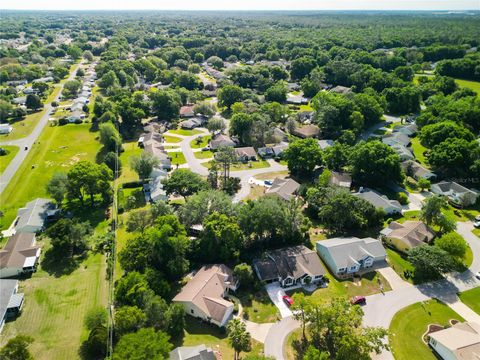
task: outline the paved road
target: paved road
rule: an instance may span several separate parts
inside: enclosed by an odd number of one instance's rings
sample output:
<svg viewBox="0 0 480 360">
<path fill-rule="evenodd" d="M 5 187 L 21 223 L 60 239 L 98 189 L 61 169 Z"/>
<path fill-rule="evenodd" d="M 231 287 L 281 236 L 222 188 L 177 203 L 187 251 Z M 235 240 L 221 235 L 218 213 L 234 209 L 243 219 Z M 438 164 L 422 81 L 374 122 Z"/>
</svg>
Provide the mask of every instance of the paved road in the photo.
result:
<svg viewBox="0 0 480 360">
<path fill-rule="evenodd" d="M 286 317 L 281 320 L 273 325 L 267 335 L 265 341 L 264 351 L 266 356 L 270 356 L 277 360 L 282 360 L 285 358 L 284 353 L 284 345 L 285 341 L 290 333 L 301 326 L 300 322 L 296 320 L 292 317 Z"/>
<path fill-rule="evenodd" d="M 373 135 L 378 130 L 386 125 L 384 121 L 379 123 L 375 124 L 368 129 L 367 129 L 360 135 L 361 139 L 366 140 Z M 384 117 L 387 122 L 400 123 L 402 118 L 384 114 Z"/>
<path fill-rule="evenodd" d="M 33 145 L 37 140 L 44 128 L 47 124 L 52 112 L 52 108 L 51 103 L 44 105 L 45 112 L 33 130 L 32 133 L 25 137 L 20 139 L 0 142 L 0 145 L 14 145 L 19 147 L 20 149 L 16 156 L 11 161 L 0 177 L 0 194 L 2 193 L 17 171 L 27 156 Z M 73 80 L 76 72 L 80 64 L 78 64 L 71 72 L 67 80 Z M 63 89 L 63 83 L 62 87 L 54 101 L 58 101 Z M 27 148 L 27 150 L 23 149 Z"/>
</svg>

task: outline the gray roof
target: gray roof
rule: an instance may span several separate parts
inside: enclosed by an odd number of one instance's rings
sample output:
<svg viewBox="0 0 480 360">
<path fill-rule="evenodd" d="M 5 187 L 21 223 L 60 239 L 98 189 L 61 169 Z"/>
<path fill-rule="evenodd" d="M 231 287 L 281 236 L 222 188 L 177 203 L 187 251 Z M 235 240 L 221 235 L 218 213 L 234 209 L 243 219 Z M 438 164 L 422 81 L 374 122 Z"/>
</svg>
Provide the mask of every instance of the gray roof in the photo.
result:
<svg viewBox="0 0 480 360">
<path fill-rule="evenodd" d="M 216 149 L 220 147 L 225 146 L 233 147 L 235 146 L 235 142 L 229 137 L 226 135 L 220 134 L 218 135 L 210 141 L 210 145 L 211 149 Z"/>
<path fill-rule="evenodd" d="M 412 136 L 418 132 L 418 126 L 415 124 L 411 124 L 403 126 L 399 125 L 398 125 L 393 128 L 393 132 L 398 132 L 408 136 Z"/>
<path fill-rule="evenodd" d="M 15 292 L 18 282 L 18 280 L 1 279 L 0 284 L 0 319 L 4 319 L 7 308 L 9 308 L 10 301 L 12 296 Z"/>
<path fill-rule="evenodd" d="M 25 226 L 43 227 L 45 221 L 48 215 L 48 212 L 54 209 L 53 203 L 48 199 L 38 198 L 34 200 L 27 203 L 25 208 L 19 209 L 17 215 L 19 217 L 16 226 L 17 231 L 22 231 L 22 228 Z"/>
<path fill-rule="evenodd" d="M 400 132 L 396 132 L 391 134 L 386 135 L 382 138 L 382 142 L 390 146 L 392 146 L 396 144 L 407 146 L 411 143 L 411 139 L 406 135 Z"/>
<path fill-rule="evenodd" d="M 265 192 L 268 194 L 275 194 L 285 200 L 289 200 L 298 190 L 301 185 L 292 179 L 286 179 L 276 178 L 273 182 L 271 187 Z"/>
<path fill-rule="evenodd" d="M 423 178 L 428 179 L 437 177 L 436 176 L 436 174 L 424 167 L 420 164 L 412 160 L 407 160 L 401 163 L 401 165 L 403 169 L 407 174 L 408 176 L 408 172 L 411 171 L 414 178 Z"/>
<path fill-rule="evenodd" d="M 331 171 L 331 175 L 330 184 L 332 185 L 349 188 L 351 187 L 352 180 L 352 176 L 348 173 L 342 172 Z"/>
<path fill-rule="evenodd" d="M 343 238 L 333 238 L 316 242 L 317 249 L 323 247 L 328 252 L 338 268 L 345 268 L 368 256 L 375 258 L 384 257 L 386 256 L 386 252 L 380 241 L 370 237 L 362 239 L 354 237 L 347 237 Z"/>
<path fill-rule="evenodd" d="M 441 194 L 441 193 L 446 194 L 450 194 L 450 192 L 454 192 L 458 194 L 469 193 L 477 195 L 478 194 L 474 191 L 469 189 L 455 182 L 451 182 L 444 181 L 431 185 L 435 187 L 436 193 Z"/>
<path fill-rule="evenodd" d="M 402 208 L 400 203 L 398 201 L 394 200 L 390 200 L 385 196 L 383 194 L 383 196 L 371 190 L 368 190 L 361 193 L 355 193 L 354 195 L 363 199 L 367 201 L 377 208 L 381 208 L 384 209 L 392 206 L 398 208 L 398 211 L 401 211 Z"/>
<path fill-rule="evenodd" d="M 334 141 L 330 139 L 321 139 L 323 140 L 318 140 L 318 143 L 320 147 L 322 150 L 332 146 L 334 145 Z"/>
<path fill-rule="evenodd" d="M 179 347 L 170 352 L 170 360 L 216 360 L 215 354 L 212 349 L 208 348 L 203 344 L 195 346 L 191 346 Z"/>
<path fill-rule="evenodd" d="M 40 247 L 35 245 L 35 233 L 19 232 L 9 238 L 8 242 L 2 250 L 0 250 L 0 269 L 7 268 L 20 268 L 24 267 L 26 259 L 29 258 L 38 257 Z"/>
</svg>

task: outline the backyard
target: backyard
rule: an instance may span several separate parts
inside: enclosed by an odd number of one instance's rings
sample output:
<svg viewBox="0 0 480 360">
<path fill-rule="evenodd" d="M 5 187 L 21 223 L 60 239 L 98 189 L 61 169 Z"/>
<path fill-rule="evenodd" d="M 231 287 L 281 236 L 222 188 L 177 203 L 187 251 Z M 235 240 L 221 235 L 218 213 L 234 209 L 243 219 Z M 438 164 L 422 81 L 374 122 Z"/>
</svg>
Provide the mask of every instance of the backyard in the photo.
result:
<svg viewBox="0 0 480 360">
<path fill-rule="evenodd" d="M 120 155 L 120 160 L 122 167 L 121 174 L 119 178 L 119 182 L 122 183 L 138 180 L 138 174 L 131 168 L 130 163 L 130 158 L 133 156 L 138 156 L 142 153 L 142 149 L 138 147 L 137 142 L 133 141 L 131 142 L 127 142 L 122 145 L 124 151 Z"/>
<path fill-rule="evenodd" d="M 0 156 L 0 174 L 2 174 L 8 166 L 9 164 L 16 155 L 20 149 L 16 146 L 10 146 L 6 145 L 8 146 L 0 146 L 0 148 L 4 149 L 6 151 L 6 155 Z"/>
<path fill-rule="evenodd" d="M 415 157 L 418 162 L 422 165 L 428 168 L 429 168 L 426 158 L 424 154 L 428 149 L 423 146 L 420 142 L 419 138 L 417 137 L 416 137 L 411 139 L 412 149 Z"/>
<path fill-rule="evenodd" d="M 39 197 L 47 197 L 45 186 L 55 172 L 67 172 L 70 167 L 79 161 L 84 160 L 94 161 L 96 154 L 100 148 L 100 144 L 96 139 L 96 134 L 90 131 L 90 124 L 83 124 L 77 125 L 72 124 L 63 126 L 46 127 L 11 181 L 0 196 L 0 201 L 4 215 L 1 219 L 1 228 L 7 228 L 15 218 L 17 210 L 29 201 Z"/>
<path fill-rule="evenodd" d="M 409 306 L 398 312 L 393 318 L 390 327 L 390 331 L 389 340 L 392 352 L 397 360 L 402 360 L 419 359 L 426 360 L 430 359 L 435 360 L 436 358 L 431 350 L 422 340 L 422 336 L 427 330 L 429 324 L 437 324 L 443 326 L 448 326 L 451 319 L 464 321 L 459 315 L 444 304 L 437 300 L 429 300 L 429 301 L 417 303 Z"/>
</svg>

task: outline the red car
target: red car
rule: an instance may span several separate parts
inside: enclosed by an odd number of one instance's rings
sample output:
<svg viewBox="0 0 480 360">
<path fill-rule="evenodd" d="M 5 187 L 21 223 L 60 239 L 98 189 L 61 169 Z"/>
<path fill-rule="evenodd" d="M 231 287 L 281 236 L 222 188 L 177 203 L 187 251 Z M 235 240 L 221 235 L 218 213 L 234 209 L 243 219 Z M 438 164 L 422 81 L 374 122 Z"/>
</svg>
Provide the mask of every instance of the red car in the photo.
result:
<svg viewBox="0 0 480 360">
<path fill-rule="evenodd" d="M 353 305 L 358 305 L 367 303 L 366 302 L 366 298 L 362 296 L 355 296 L 350 299 L 350 303 Z"/>
<path fill-rule="evenodd" d="M 283 300 L 289 307 L 293 305 L 293 303 L 294 303 L 292 298 L 286 295 L 282 297 Z"/>
</svg>

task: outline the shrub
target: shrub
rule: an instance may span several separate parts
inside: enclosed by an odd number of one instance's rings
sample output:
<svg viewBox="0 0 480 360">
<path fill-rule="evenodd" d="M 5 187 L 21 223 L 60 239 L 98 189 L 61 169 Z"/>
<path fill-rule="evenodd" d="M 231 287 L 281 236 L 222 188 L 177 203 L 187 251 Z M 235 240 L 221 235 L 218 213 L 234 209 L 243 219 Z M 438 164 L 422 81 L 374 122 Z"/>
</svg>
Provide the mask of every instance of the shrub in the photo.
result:
<svg viewBox="0 0 480 360">
<path fill-rule="evenodd" d="M 409 202 L 408 197 L 405 193 L 401 192 L 397 194 L 397 198 L 398 202 L 402 205 L 407 205 Z"/>
<path fill-rule="evenodd" d="M 65 117 L 63 117 L 58 120 L 58 124 L 61 126 L 65 125 L 69 122 L 68 121 Z"/>
</svg>

